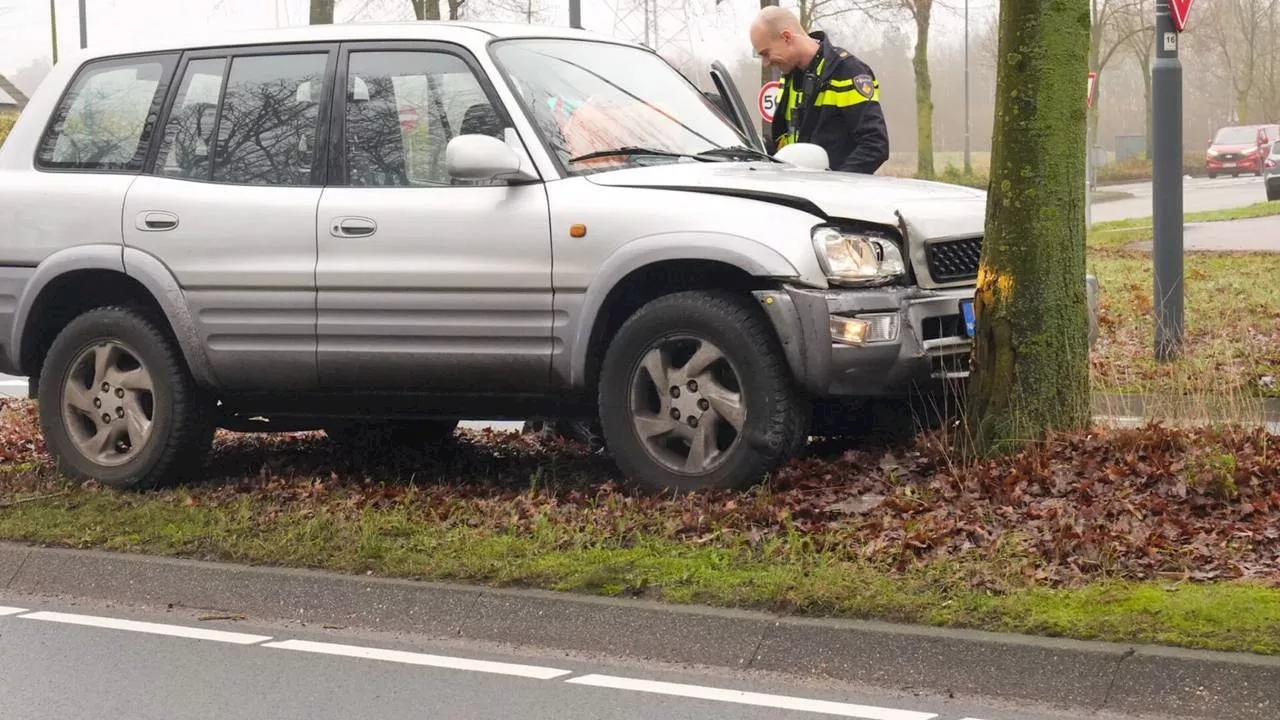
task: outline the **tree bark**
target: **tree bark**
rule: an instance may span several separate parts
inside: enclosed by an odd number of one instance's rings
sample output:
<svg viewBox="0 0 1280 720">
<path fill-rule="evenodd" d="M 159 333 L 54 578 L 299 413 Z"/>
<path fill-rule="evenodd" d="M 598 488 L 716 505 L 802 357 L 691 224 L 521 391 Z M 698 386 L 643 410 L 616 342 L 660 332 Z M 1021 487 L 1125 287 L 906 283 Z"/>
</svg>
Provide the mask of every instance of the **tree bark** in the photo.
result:
<svg viewBox="0 0 1280 720">
<path fill-rule="evenodd" d="M 310 24 L 314 25 L 321 24 L 333 24 L 334 20 L 334 14 L 335 0 L 310 0 Z"/>
<path fill-rule="evenodd" d="M 427 20 L 441 20 L 440 5 L 440 0 L 411 0 L 414 10 L 416 19 L 420 21 Z"/>
<path fill-rule="evenodd" d="M 1000 6 L 998 66 L 991 185 L 975 303 L 976 333 L 966 426 L 959 440 L 971 454 L 984 455 L 1013 451 L 1053 431 L 1085 428 L 1090 420 L 1088 361 L 1084 204 L 1086 108 L 1081 96 L 1089 66 L 1090 28 L 1089 0 L 1003 0 Z"/>
<path fill-rule="evenodd" d="M 932 0 L 915 0 L 914 13 L 917 32 L 916 46 L 912 63 L 916 88 L 918 176 L 925 178 L 935 177 L 935 170 L 933 148 L 933 108 L 928 55 Z"/>
</svg>

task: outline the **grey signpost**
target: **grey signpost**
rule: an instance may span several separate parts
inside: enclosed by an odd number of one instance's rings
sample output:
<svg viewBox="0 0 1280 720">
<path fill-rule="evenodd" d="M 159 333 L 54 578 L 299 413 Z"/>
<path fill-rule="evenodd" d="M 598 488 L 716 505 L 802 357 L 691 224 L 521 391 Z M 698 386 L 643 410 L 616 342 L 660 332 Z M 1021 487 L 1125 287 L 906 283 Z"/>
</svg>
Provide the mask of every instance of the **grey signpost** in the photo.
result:
<svg viewBox="0 0 1280 720">
<path fill-rule="evenodd" d="M 1182 174 L 1182 109 L 1182 70 L 1178 52 L 1180 37 L 1192 0 L 1156 0 L 1155 30 L 1156 56 L 1152 70 L 1153 136 L 1153 301 L 1155 312 L 1155 356 L 1158 362 L 1175 359 L 1181 355 L 1184 328 L 1183 243 L 1184 224 Z"/>
<path fill-rule="evenodd" d="M 569 5 L 569 17 L 570 27 L 574 29 L 582 29 L 581 16 L 581 0 L 570 0 Z"/>
</svg>

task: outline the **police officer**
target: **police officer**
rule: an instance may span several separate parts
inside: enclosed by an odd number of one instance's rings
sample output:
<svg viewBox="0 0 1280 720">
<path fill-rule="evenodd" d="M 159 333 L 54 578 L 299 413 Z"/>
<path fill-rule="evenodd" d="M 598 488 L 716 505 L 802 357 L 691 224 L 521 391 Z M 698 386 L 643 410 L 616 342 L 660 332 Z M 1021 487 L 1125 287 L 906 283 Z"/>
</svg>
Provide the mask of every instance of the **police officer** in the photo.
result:
<svg viewBox="0 0 1280 720">
<path fill-rule="evenodd" d="M 795 14 L 776 5 L 761 10 L 750 29 L 751 44 L 766 65 L 777 67 L 783 75 L 772 127 L 773 153 L 792 142 L 806 142 L 822 146 L 827 152 L 831 170 L 872 174 L 889 159 L 889 141 L 879 97 L 879 84 L 871 68 L 851 53 L 830 43 L 824 32 L 806 34 Z"/>
</svg>

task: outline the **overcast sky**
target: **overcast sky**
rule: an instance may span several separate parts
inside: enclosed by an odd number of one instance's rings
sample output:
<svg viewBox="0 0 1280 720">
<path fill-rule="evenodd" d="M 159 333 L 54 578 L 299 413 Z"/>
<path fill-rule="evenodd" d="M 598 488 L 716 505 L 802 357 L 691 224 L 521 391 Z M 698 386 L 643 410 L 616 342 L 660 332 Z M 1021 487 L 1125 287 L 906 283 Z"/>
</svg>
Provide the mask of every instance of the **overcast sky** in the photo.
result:
<svg viewBox="0 0 1280 720">
<path fill-rule="evenodd" d="M 89 46 L 105 38 L 150 38 L 188 32 L 249 29 L 305 24 L 308 18 L 309 0 L 87 0 Z M 728 58 L 750 52 L 746 31 L 759 0 L 726 0 L 717 8 L 708 0 L 657 0 L 672 13 L 687 7 L 693 29 L 689 43 L 700 56 Z M 37 58 L 51 58 L 51 44 L 49 0 L 0 0 L 0 73 L 10 73 Z M 337 0 L 336 21 L 413 18 L 409 0 Z M 587 29 L 614 34 L 616 7 L 639 4 L 639 0 L 582 0 L 583 23 Z M 78 0 L 56 0 L 59 48 L 64 52 L 79 48 Z M 961 27 L 957 12 L 935 11 L 935 28 L 930 37 L 936 45 Z M 568 25 L 567 0 L 532 0 L 546 11 L 548 23 Z M 970 0 L 974 16 L 992 13 L 993 0 Z M 642 21 L 637 13 L 632 33 L 642 33 Z M 674 26 L 679 22 L 673 13 L 665 20 Z M 506 5 L 518 4 L 526 0 L 501 0 Z M 857 42 L 850 42 L 851 49 L 857 52 Z M 951 0 L 958 8 L 963 0 Z M 665 37 L 665 23 L 659 29 Z M 474 0 L 479 8 L 485 1 Z"/>
</svg>

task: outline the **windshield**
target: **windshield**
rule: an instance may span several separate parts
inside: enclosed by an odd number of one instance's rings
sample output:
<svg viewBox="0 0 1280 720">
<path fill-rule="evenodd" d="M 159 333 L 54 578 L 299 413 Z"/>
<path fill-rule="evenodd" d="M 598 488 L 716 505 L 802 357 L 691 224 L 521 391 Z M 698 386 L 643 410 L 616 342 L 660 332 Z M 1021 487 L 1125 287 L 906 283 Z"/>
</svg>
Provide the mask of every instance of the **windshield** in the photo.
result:
<svg viewBox="0 0 1280 720">
<path fill-rule="evenodd" d="M 502 41 L 493 45 L 494 58 L 511 83 L 533 124 L 570 174 L 579 174 L 633 165 L 677 162 L 682 155 L 697 155 L 714 149 L 747 146 L 747 141 L 691 83 L 657 55 L 641 49 L 603 42 L 555 39 L 522 39 Z M 572 161 L 581 156 L 623 148 L 643 148 L 668 155 L 638 153 Z"/>
<path fill-rule="evenodd" d="M 1230 127 L 1220 129 L 1214 139 L 1214 144 L 1233 145 L 1254 145 L 1257 140 L 1258 130 L 1254 127 Z"/>
</svg>

